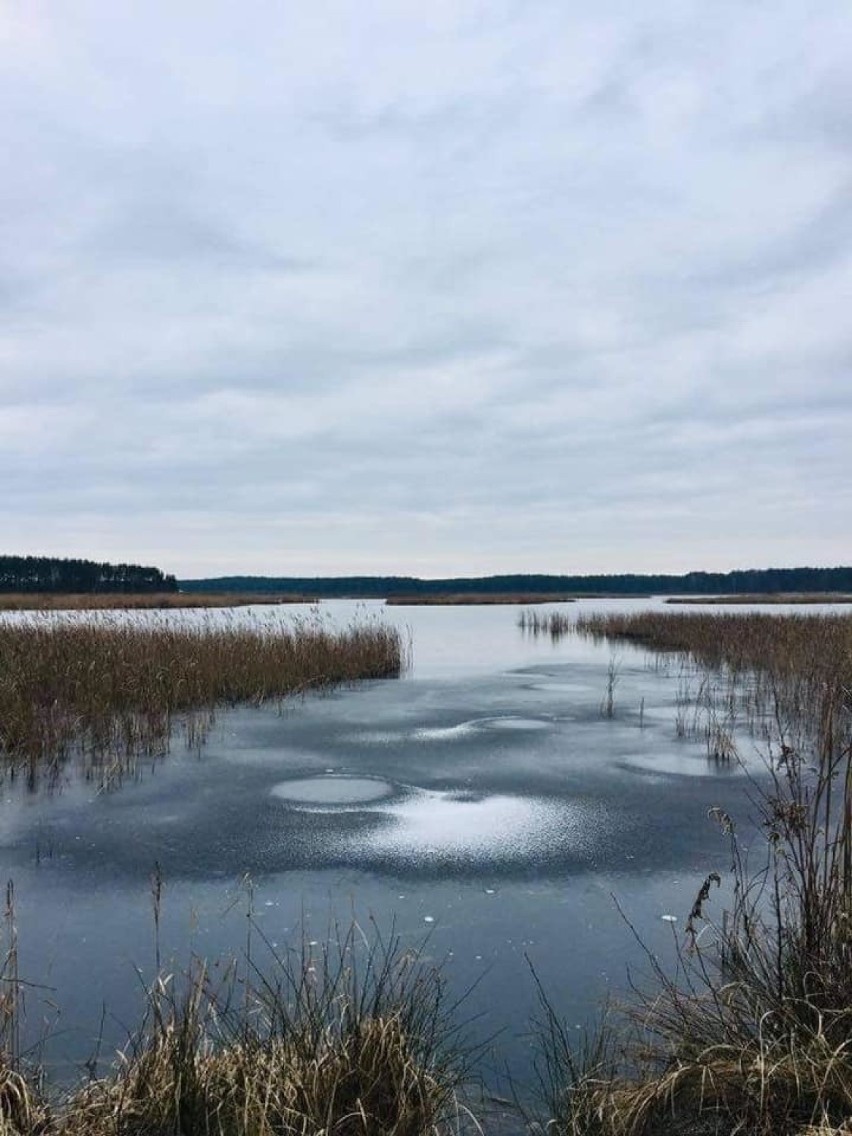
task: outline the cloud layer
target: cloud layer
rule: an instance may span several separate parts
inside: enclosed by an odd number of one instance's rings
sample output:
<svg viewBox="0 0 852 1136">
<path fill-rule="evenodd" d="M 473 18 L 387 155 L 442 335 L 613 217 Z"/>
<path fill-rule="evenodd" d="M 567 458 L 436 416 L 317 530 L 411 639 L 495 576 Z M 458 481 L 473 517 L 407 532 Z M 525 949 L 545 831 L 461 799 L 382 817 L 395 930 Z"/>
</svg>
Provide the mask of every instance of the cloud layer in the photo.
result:
<svg viewBox="0 0 852 1136">
<path fill-rule="evenodd" d="M 517 571 L 677 570 L 850 562 L 852 506 L 852 124 L 852 21 L 846 0 L 717 5 L 516 3 L 249 3 L 45 4 L 11 1 L 0 18 L 0 127 L 8 157 L 0 192 L 0 453 L 2 550 L 152 561 L 177 574 L 407 572 L 430 575 Z"/>
</svg>

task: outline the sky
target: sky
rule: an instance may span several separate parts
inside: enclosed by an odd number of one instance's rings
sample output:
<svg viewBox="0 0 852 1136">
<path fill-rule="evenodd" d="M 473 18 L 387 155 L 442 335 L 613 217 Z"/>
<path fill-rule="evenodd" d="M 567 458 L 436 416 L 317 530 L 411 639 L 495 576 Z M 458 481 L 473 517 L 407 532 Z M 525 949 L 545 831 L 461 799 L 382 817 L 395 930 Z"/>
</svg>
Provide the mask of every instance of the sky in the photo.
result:
<svg viewBox="0 0 852 1136">
<path fill-rule="evenodd" d="M 62 0 L 0 0 L 0 551 L 155 564 L 182 577 L 239 573 L 285 575 L 660 572 L 852 563 L 852 11 L 847 0 L 644 0 L 488 0 L 311 0 Z"/>
</svg>

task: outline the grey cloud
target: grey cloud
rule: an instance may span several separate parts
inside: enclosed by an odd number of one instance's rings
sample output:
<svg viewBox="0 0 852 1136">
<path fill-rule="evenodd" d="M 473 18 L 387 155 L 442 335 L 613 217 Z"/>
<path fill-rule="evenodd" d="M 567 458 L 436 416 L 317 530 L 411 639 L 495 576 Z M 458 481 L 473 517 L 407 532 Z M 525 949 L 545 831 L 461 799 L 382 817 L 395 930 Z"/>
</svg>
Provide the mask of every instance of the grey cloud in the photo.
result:
<svg viewBox="0 0 852 1136">
<path fill-rule="evenodd" d="M 845 299 L 852 284 L 852 167 L 843 119 L 844 3 L 822 0 L 806 12 L 798 5 L 635 6 L 616 0 L 583 12 L 555 3 L 360 7 L 334 0 L 323 11 L 255 2 L 236 17 L 224 3 L 170 10 L 156 3 L 120 19 L 98 1 L 72 22 L 61 10 L 33 13 L 38 25 L 0 77 L 1 123 L 15 155 L 0 190 L 5 266 L 0 275 L 0 524 L 15 548 L 154 559 L 173 571 L 464 571 L 669 569 L 848 559 L 842 518 L 849 515 L 852 339 Z"/>
<path fill-rule="evenodd" d="M 826 268 L 848 261 L 852 255 L 852 180 L 846 182 L 823 204 L 782 239 L 766 242 L 750 249 L 741 257 L 727 257 L 708 271 L 700 271 L 690 276 L 690 283 L 724 291 L 734 288 L 758 287 L 789 276 Z M 849 173 L 852 179 L 852 161 Z"/>
<path fill-rule="evenodd" d="M 207 270 L 218 269 L 297 273 L 312 270 L 317 264 L 298 258 L 289 258 L 228 231 L 226 227 L 196 214 L 173 200 L 165 198 L 159 201 L 145 201 L 124 209 L 118 217 L 100 223 L 79 242 L 76 252 L 84 258 L 107 264 L 130 263 L 142 266 L 158 262 L 197 265 Z"/>
</svg>

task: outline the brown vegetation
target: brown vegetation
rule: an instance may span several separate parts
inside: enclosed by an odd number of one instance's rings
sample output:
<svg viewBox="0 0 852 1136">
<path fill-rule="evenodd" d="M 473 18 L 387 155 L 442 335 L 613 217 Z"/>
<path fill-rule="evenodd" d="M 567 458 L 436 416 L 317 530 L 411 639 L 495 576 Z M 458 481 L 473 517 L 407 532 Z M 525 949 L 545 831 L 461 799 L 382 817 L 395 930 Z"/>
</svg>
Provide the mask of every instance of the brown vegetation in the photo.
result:
<svg viewBox="0 0 852 1136">
<path fill-rule="evenodd" d="M 0 1136 L 436 1136 L 456 1130 L 456 1093 L 466 1074 L 466 1058 L 447 1007 L 440 971 L 400 948 L 399 939 L 368 941 L 356 925 L 317 955 L 308 947 L 284 958 L 273 954 L 271 977 L 264 977 L 251 958 L 240 972 L 234 962 L 224 972 L 197 961 L 186 976 L 160 974 L 149 993 L 146 1019 L 135 1040 L 109 1073 L 48 1104 L 34 1076 L 27 1077 L 6 1033 L 0 1061 Z"/>
<path fill-rule="evenodd" d="M 140 754 L 160 754 L 166 751 L 175 724 L 182 720 L 193 743 L 202 739 L 207 715 L 218 707 L 264 701 L 358 680 L 399 676 L 405 661 L 405 648 L 399 631 L 374 621 L 335 631 L 313 618 L 286 623 L 270 618 L 236 623 L 211 618 L 198 625 L 167 619 L 148 624 L 105 615 L 85 620 L 33 616 L 22 622 L 0 624 L 0 766 L 13 773 L 23 768 L 33 784 L 43 772 L 54 772 L 71 756 L 82 758 L 86 771 L 106 777 Z"/>
<path fill-rule="evenodd" d="M 301 595 L 253 593 L 191 593 L 169 592 L 137 593 L 82 593 L 78 594 L 35 592 L 31 593 L 0 593 L 0 610 L 15 611 L 41 610 L 64 611 L 128 609 L 133 610 L 162 610 L 196 608 L 220 608 L 298 603 L 316 603 L 314 599 Z"/>
<path fill-rule="evenodd" d="M 524 610 L 518 615 L 518 625 L 522 632 L 535 636 L 548 635 L 556 641 L 573 630 L 576 617 L 575 612 L 543 612 Z"/>
<path fill-rule="evenodd" d="M 580 617 L 572 627 L 579 633 L 675 653 L 704 676 L 702 691 L 717 677 L 727 706 L 738 696 L 765 747 L 768 777 L 751 782 L 757 829 L 765 838 L 765 860 L 761 866 L 750 834 L 751 862 L 729 815 L 711 807 L 710 814 L 730 843 L 734 897 L 721 920 L 711 921 L 712 895 L 721 878 L 710 873 L 687 920 L 677 975 L 666 974 L 650 954 L 656 980 L 650 991 L 638 992 L 619 1020 L 578 1050 L 568 1031 L 545 1004 L 545 1064 L 556 1131 L 568 1136 L 653 1136 L 748 1133 L 757 1136 L 811 1136 L 848 1131 L 852 1117 L 852 616 L 690 615 L 650 613 Z"/>
<path fill-rule="evenodd" d="M 467 593 L 451 594 L 409 594 L 389 595 L 385 601 L 387 605 L 424 606 L 504 605 L 509 604 L 541 604 L 574 602 L 575 597 L 560 595 L 545 595 L 522 593 Z"/>
<path fill-rule="evenodd" d="M 635 614 L 581 615 L 569 627 L 552 619 L 547 627 L 552 635 L 571 629 L 592 638 L 626 642 L 676 656 L 719 682 L 728 706 L 737 701 L 753 728 L 762 730 L 767 743 L 814 751 L 822 760 L 829 760 L 845 742 L 852 699 L 852 616 L 751 613 L 691 613 L 648 612 Z"/>
<path fill-rule="evenodd" d="M 674 605 L 785 605 L 844 604 L 852 603 L 852 595 L 837 593 L 818 593 L 762 593 L 712 596 L 706 597 L 668 597 L 665 602 Z"/>
</svg>

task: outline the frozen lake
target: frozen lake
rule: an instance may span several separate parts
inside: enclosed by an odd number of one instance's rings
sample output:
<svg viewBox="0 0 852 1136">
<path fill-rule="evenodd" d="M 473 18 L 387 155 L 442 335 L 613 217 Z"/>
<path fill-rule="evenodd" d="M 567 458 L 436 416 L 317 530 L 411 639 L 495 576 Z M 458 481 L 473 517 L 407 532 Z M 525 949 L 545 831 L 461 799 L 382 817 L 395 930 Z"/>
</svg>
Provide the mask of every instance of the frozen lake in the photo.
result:
<svg viewBox="0 0 852 1136">
<path fill-rule="evenodd" d="M 516 607 L 389 607 L 341 602 L 321 605 L 335 623 L 376 613 L 411 630 L 414 663 L 408 676 L 273 707 L 222 712 L 200 754 L 175 743 L 171 755 L 106 793 L 69 775 L 60 793 L 30 795 L 9 781 L 3 787 L 0 842 L 6 875 L 15 881 L 21 977 L 39 985 L 27 991 L 27 1034 L 35 1040 L 51 1022 L 45 1055 L 56 1076 L 74 1076 L 102 1031 L 104 1062 L 139 1021 L 143 990 L 135 968 L 150 977 L 155 962 L 150 876 L 157 861 L 164 877 L 161 938 L 163 956 L 183 968 L 193 954 L 216 958 L 245 951 L 249 874 L 255 920 L 277 951 L 308 937 L 321 942 L 333 922 L 375 924 L 441 960 L 452 992 L 471 991 L 462 1010 L 475 1037 L 492 1037 L 481 1070 L 492 1090 L 506 1092 L 508 1073 L 522 1087 L 531 1077 L 530 1020 L 536 1009 L 531 964 L 553 1002 L 572 1024 L 589 1021 L 608 994 L 626 990 L 628 965 L 639 977 L 648 966 L 618 905 L 652 949 L 669 958 L 701 880 L 712 870 L 726 876 L 729 858 L 725 842 L 706 814 L 715 805 L 740 818 L 749 811 L 743 772 L 709 761 L 703 741 L 676 737 L 675 722 L 682 679 L 676 668 L 650 664 L 645 652 L 566 637 L 557 644 L 520 633 Z M 580 601 L 569 610 L 630 610 L 661 606 L 662 601 Z M 613 660 L 617 674 L 612 719 L 600 713 Z M 725 885 L 710 901 L 717 914 L 727 892 Z M 263 967 L 264 947 L 255 936 L 256 961 Z M 191 611 L 189 619 L 222 617 Z M 230 618 L 251 618 L 246 608 Z"/>
</svg>

